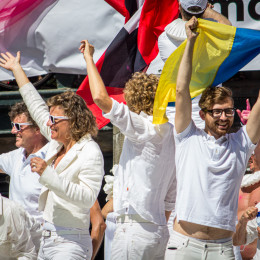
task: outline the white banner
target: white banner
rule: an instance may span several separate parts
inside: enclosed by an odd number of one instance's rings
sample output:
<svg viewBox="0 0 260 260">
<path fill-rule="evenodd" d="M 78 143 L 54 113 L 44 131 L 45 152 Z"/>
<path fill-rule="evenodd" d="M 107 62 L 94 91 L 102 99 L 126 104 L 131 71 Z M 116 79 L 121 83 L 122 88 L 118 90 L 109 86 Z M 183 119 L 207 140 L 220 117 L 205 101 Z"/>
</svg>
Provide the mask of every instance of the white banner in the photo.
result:
<svg viewBox="0 0 260 260">
<path fill-rule="evenodd" d="M 46 0 L 28 15 L 24 18 L 7 29 L 0 32 L 0 52 L 8 51 L 15 53 L 20 49 L 22 57 L 22 64 L 28 76 L 32 76 L 44 74 L 49 72 L 79 74 L 86 74 L 86 70 L 84 61 L 78 49 L 81 40 L 88 39 L 95 46 L 96 50 L 94 57 L 96 62 L 122 27 L 124 23 L 124 18 L 103 0 L 75 0 L 71 1 L 65 0 Z M 234 26 L 260 30 L 260 5 L 259 0 L 214 0 L 215 10 L 227 16 Z M 260 56 L 257 56 L 254 60 L 247 65 L 243 70 L 260 70 Z M 12 78 L 11 74 L 2 69 L 0 71 L 0 81 Z"/>
<path fill-rule="evenodd" d="M 227 17 L 231 22 L 233 26 L 240 28 L 247 28 L 251 29 L 260 30 L 260 1 L 258 0 L 213 0 L 209 2 L 214 3 L 214 10 L 218 11 Z M 241 70 L 260 70 L 260 55 L 259 55 Z"/>
<path fill-rule="evenodd" d="M 14 54 L 20 49 L 22 58 L 21 63 L 28 76 L 32 76 L 44 74 L 49 72 L 79 74 L 86 74 L 86 66 L 82 55 L 78 49 L 81 40 L 88 39 L 96 48 L 94 58 L 96 62 L 124 24 L 124 18 L 103 0 L 61 0 L 57 1 L 53 0 L 44 0 L 42 4 L 39 6 L 23 19 L 0 33 L 0 52 L 9 51 Z M 0 73 L 0 81 L 12 78 L 11 74 L 1 68 Z"/>
</svg>

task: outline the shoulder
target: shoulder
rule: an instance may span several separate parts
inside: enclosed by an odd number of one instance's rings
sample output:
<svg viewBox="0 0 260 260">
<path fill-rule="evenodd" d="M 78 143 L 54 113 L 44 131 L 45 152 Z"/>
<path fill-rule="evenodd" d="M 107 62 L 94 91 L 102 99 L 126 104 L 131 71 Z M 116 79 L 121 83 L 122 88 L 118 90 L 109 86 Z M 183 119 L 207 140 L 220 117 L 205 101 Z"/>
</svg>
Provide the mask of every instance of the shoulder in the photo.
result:
<svg viewBox="0 0 260 260">
<path fill-rule="evenodd" d="M 94 141 L 92 137 L 89 135 L 85 135 L 87 136 L 82 137 L 77 143 L 79 147 L 79 151 L 81 151 L 83 156 L 87 156 L 87 158 L 90 158 L 103 157 L 102 154 L 101 150 L 99 146 L 96 141 Z"/>
<path fill-rule="evenodd" d="M 4 158 L 8 159 L 8 158 L 12 159 L 13 158 L 17 159 L 16 160 L 24 155 L 24 148 L 19 148 L 17 149 L 16 149 L 12 151 L 5 153 L 0 154 L 1 161 L 2 160 L 4 160 Z"/>
</svg>

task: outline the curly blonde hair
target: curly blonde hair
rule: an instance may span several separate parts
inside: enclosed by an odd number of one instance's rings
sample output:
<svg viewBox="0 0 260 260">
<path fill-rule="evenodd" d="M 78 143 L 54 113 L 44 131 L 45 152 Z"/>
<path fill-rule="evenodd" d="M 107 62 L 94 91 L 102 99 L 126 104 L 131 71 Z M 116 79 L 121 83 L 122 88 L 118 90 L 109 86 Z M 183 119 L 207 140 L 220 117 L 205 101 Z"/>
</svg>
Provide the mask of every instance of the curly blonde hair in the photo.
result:
<svg viewBox="0 0 260 260">
<path fill-rule="evenodd" d="M 64 109 L 64 113 L 69 119 L 71 138 L 76 141 L 77 141 L 82 137 L 88 133 L 89 134 L 94 137 L 97 135 L 98 129 L 96 123 L 95 118 L 92 113 L 88 108 L 84 100 L 80 96 L 75 93 L 71 91 L 68 91 L 61 94 L 56 95 L 52 97 L 47 100 L 47 105 L 50 107 L 59 106 Z"/>
<path fill-rule="evenodd" d="M 203 112 L 203 110 L 206 110 L 210 109 L 212 108 L 214 104 L 219 103 L 221 104 L 222 103 L 228 98 L 230 98 L 234 104 L 234 102 L 232 97 L 232 93 L 231 89 L 228 88 L 223 86 L 224 87 L 207 87 L 202 93 L 202 95 L 199 102 L 199 106 Z"/>
<path fill-rule="evenodd" d="M 159 78 L 155 75 L 151 74 L 149 75 L 145 73 L 141 72 L 137 72 L 133 74 L 131 79 L 126 83 L 124 91 L 124 94 L 126 102 L 130 110 L 138 114 L 142 111 L 149 115 L 153 115 L 153 108 L 155 95 L 159 80 Z"/>
</svg>

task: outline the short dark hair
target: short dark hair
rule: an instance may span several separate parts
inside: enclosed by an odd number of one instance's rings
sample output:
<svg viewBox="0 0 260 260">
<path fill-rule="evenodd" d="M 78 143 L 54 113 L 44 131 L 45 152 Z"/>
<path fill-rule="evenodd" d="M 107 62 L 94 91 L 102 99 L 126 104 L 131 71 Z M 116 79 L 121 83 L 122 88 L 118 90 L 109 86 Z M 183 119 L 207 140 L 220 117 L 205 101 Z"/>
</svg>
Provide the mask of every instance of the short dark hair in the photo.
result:
<svg viewBox="0 0 260 260">
<path fill-rule="evenodd" d="M 24 102 L 19 102 L 11 106 L 10 112 L 8 114 L 10 118 L 11 121 L 13 121 L 18 115 L 25 114 L 25 115 L 27 118 L 28 122 L 31 122 L 33 127 L 38 127 L 36 123 L 32 118 L 30 115 L 29 111 L 28 111 L 27 107 Z"/>
<path fill-rule="evenodd" d="M 224 101 L 228 98 L 230 98 L 233 102 L 234 103 L 232 95 L 232 90 L 227 87 L 221 86 L 223 87 L 207 87 L 203 92 L 199 102 L 199 106 L 201 109 L 202 110 L 207 110 L 212 108 L 214 104 L 226 102 Z"/>
</svg>

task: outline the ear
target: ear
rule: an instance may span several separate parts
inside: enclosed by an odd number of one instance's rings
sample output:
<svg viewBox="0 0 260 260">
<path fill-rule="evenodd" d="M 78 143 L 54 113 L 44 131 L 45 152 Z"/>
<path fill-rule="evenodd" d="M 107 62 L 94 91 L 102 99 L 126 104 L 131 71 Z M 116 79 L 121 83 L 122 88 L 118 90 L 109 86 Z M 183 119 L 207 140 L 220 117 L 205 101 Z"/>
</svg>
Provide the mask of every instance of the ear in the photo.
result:
<svg viewBox="0 0 260 260">
<path fill-rule="evenodd" d="M 200 109 L 199 114 L 201 118 L 201 119 L 205 121 L 205 116 L 206 116 L 204 112 L 201 110 Z"/>
<path fill-rule="evenodd" d="M 37 134 L 41 134 L 40 129 L 39 127 L 35 127 L 35 133 Z"/>
</svg>

